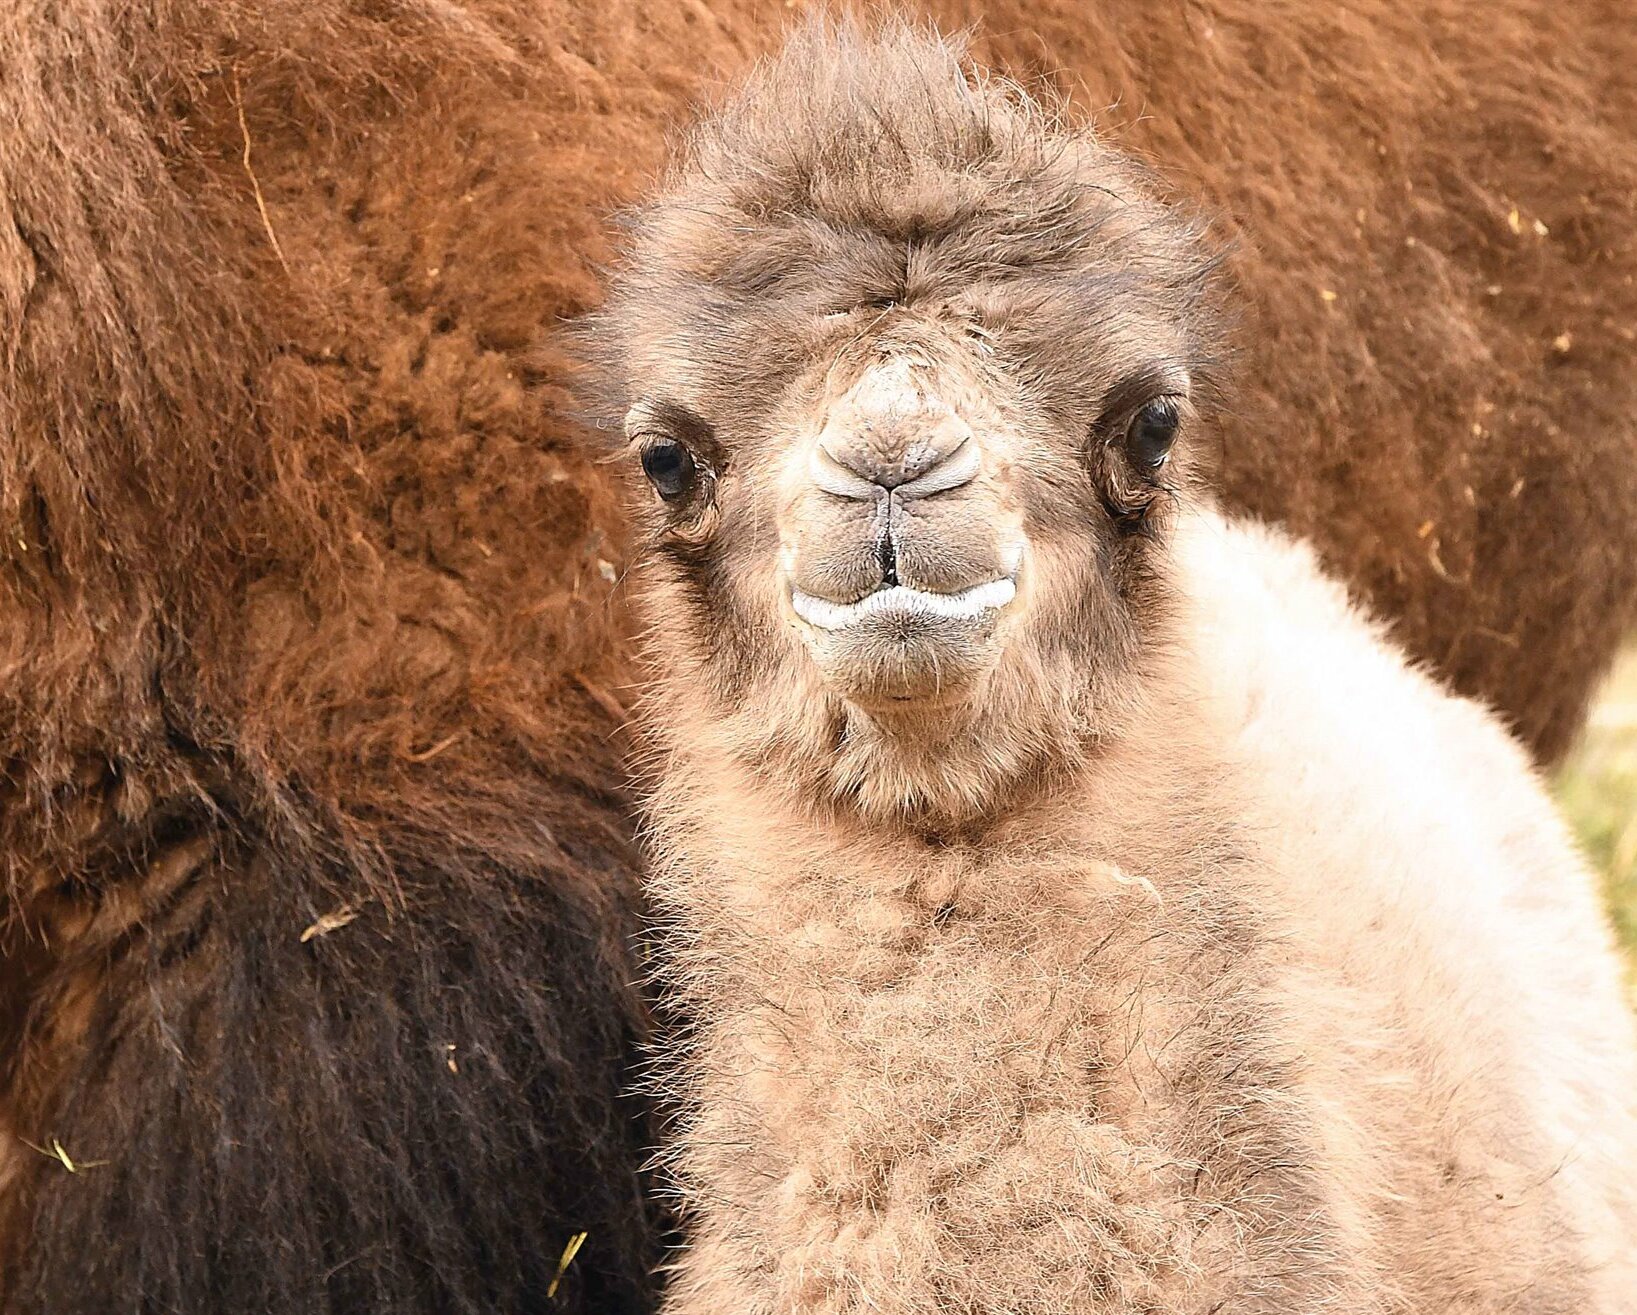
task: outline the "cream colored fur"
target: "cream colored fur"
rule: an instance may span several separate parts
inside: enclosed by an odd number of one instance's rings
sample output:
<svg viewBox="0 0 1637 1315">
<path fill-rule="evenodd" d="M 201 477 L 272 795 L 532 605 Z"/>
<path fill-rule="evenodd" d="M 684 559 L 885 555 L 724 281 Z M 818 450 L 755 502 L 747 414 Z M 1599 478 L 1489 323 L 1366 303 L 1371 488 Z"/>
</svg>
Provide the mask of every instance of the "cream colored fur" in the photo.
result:
<svg viewBox="0 0 1637 1315">
<path fill-rule="evenodd" d="M 659 694 L 660 765 L 650 812 L 660 968 L 694 1024 L 662 1078 L 685 1111 L 672 1160 L 691 1230 L 673 1281 L 670 1315 L 1125 1315 L 1136 1312 L 1593 1313 L 1637 1312 L 1637 1079 L 1631 1023 L 1590 877 L 1523 755 L 1488 714 L 1418 675 L 1295 543 L 1198 509 L 1179 515 L 1165 565 L 1180 602 L 1174 638 L 1143 672 L 1144 695 L 1120 728 L 1059 779 L 1031 777 L 993 821 L 924 832 L 890 818 L 824 808 L 746 762 L 744 728 Z"/>
</svg>

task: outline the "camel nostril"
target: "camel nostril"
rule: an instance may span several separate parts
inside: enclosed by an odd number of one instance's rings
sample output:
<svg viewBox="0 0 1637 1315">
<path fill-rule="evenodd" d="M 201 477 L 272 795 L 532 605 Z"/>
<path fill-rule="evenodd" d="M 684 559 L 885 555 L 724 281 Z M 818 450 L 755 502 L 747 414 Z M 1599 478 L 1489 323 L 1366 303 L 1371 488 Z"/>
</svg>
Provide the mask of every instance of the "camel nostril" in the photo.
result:
<svg viewBox="0 0 1637 1315">
<path fill-rule="evenodd" d="M 841 461 L 821 443 L 812 449 L 809 459 L 809 474 L 814 484 L 824 491 L 841 497 L 859 500 L 870 500 L 879 495 L 882 486 L 874 480 L 860 473 L 854 464 Z"/>
<path fill-rule="evenodd" d="M 838 496 L 861 500 L 875 498 L 885 489 L 902 498 L 923 497 L 957 488 L 973 480 L 981 467 L 981 459 L 976 444 L 968 438 L 943 451 L 931 446 L 917 446 L 892 459 L 885 459 L 862 443 L 829 445 L 823 442 L 815 446 L 809 460 L 809 473 L 817 487 Z"/>
<path fill-rule="evenodd" d="M 976 443 L 966 438 L 952 450 L 925 464 L 919 473 L 895 486 L 895 493 L 900 499 L 929 496 L 961 487 L 971 482 L 977 475 L 981 466 L 981 458 Z"/>
</svg>

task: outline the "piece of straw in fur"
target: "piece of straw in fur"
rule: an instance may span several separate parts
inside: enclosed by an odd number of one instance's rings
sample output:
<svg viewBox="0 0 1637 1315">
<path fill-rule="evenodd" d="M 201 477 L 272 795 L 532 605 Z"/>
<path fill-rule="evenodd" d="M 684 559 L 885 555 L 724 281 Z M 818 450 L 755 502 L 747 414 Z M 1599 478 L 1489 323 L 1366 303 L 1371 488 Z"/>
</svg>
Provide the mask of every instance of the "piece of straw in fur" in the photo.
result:
<svg viewBox="0 0 1637 1315">
<path fill-rule="evenodd" d="M 556 1272 L 547 1289 L 545 1296 L 549 1299 L 554 1297 L 561 1281 L 573 1260 L 583 1245 L 588 1235 L 583 1231 L 574 1235 L 568 1240 L 558 1264 Z"/>
<path fill-rule="evenodd" d="M 339 910 L 323 915 L 305 929 L 299 937 L 300 943 L 304 944 L 318 937 L 326 935 L 347 925 L 358 917 L 358 910 L 350 906 L 344 906 Z"/>
<path fill-rule="evenodd" d="M 104 1166 L 111 1162 L 104 1160 L 85 1161 L 77 1163 L 73 1160 L 57 1138 L 52 1137 L 50 1150 L 23 1138 L 18 1138 L 28 1147 L 49 1159 L 57 1161 L 71 1174 L 78 1173 L 85 1169 Z"/>
</svg>

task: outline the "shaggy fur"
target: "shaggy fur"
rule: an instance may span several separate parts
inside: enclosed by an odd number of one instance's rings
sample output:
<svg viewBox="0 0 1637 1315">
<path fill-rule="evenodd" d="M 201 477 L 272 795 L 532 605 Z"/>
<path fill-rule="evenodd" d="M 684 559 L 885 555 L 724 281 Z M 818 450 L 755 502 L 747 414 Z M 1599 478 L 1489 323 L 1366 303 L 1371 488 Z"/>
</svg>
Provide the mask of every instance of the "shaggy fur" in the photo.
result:
<svg viewBox="0 0 1637 1315">
<path fill-rule="evenodd" d="M 619 763 L 606 560 L 619 524 L 586 457 L 566 440 L 549 375 L 524 360 L 538 321 L 594 286 L 582 267 L 541 259 L 575 242 L 550 216 L 535 220 L 507 192 L 519 152 L 549 181 L 584 169 L 533 137 L 572 96 L 523 58 L 557 26 L 543 13 L 506 29 L 443 5 L 406 5 L 384 21 L 351 4 L 104 4 L 0 6 L 0 857 L 5 875 L 0 1310 L 65 1312 L 498 1312 L 553 1308 L 602 1314 L 649 1309 L 654 1229 L 637 1174 L 648 1133 L 620 1090 L 644 1020 L 626 947 L 634 861 Z M 585 1243 L 557 1281 L 566 1245 L 582 1232 Z"/>
<path fill-rule="evenodd" d="M 1004 83 L 964 73 L 956 50 L 901 26 L 872 36 L 815 24 L 692 139 L 667 191 L 640 218 L 628 270 L 600 323 L 612 399 L 660 497 L 636 491 L 651 551 L 637 564 L 656 680 L 644 719 L 655 746 L 652 879 L 660 976 L 693 1021 L 660 1062 L 660 1086 L 682 1105 L 670 1160 L 691 1228 L 666 1308 L 678 1314 L 1637 1311 L 1637 1044 L 1591 879 L 1522 753 L 1493 718 L 1415 672 L 1301 549 L 1273 532 L 1232 525 L 1200 499 L 1188 433 L 1210 425 L 1211 254 L 1184 216 L 1146 196 L 1142 176 L 1103 143 L 1055 124 Z M 1131 423 L 1155 397 L 1182 418 L 1184 445 L 1146 466 Z M 940 604 L 1010 568 L 1016 599 L 951 626 Z M 928 447 L 928 416 L 965 426 L 943 449 L 972 459 L 935 486 L 913 482 L 957 462 Z M 877 592 L 903 611 L 848 612 Z M 1013 568 L 1001 546 L 1020 533 L 1025 555 Z"/>
<path fill-rule="evenodd" d="M 651 1226 L 635 1195 L 640 1130 L 613 1096 L 640 1019 L 623 932 L 633 860 L 616 756 L 625 645 L 605 600 L 625 560 L 608 474 L 581 450 L 556 349 L 540 350 L 541 329 L 598 301 L 601 219 L 657 166 L 664 120 L 774 39 L 792 10 L 760 0 L 650 5 L 631 0 L 8 0 L 0 6 L 0 830 L 5 879 L 3 1114 L 7 1143 L 0 1308 L 15 1310 L 503 1310 L 539 1301 L 572 1234 L 590 1234 L 557 1288 L 563 1310 L 644 1307 Z M 944 21 L 982 20 L 987 58 L 1056 80 L 1235 218 L 1237 272 L 1257 307 L 1222 470 L 1231 498 L 1300 524 L 1426 655 L 1508 709 L 1545 753 L 1565 743 L 1631 598 L 1630 379 L 1618 334 L 1632 322 L 1632 63 L 1619 0 L 1560 7 L 1541 0 L 1323 7 L 939 0 Z"/>
<path fill-rule="evenodd" d="M 937 0 L 922 7 L 946 27 L 976 22 L 975 57 L 1066 92 L 1119 144 L 1158 163 L 1178 191 L 1213 208 L 1246 313 L 1237 341 L 1240 386 L 1209 440 L 1225 504 L 1293 528 L 1392 625 L 1395 638 L 1469 695 L 1493 704 L 1544 761 L 1567 748 L 1601 672 L 1637 617 L 1637 474 L 1637 130 L 1637 65 L 1625 0 L 1392 3 L 1269 6 L 1261 0 L 1156 5 L 1144 0 Z M 698 70 L 733 73 L 787 21 L 789 6 L 719 0 L 680 8 L 684 35 L 618 3 L 596 9 L 605 34 L 586 56 L 608 73 L 611 108 L 578 130 L 610 143 L 599 195 L 618 198 L 653 163 L 658 141 L 645 116 L 676 112 L 680 94 L 712 85 Z"/>
<path fill-rule="evenodd" d="M 1628 1312 L 1637 1308 L 1633 1038 L 1594 886 L 1519 752 L 1483 714 L 1413 675 L 1296 548 L 1206 517 L 1178 573 L 1197 608 L 1180 641 L 1204 653 L 1152 691 L 1155 705 L 1085 774 L 954 840 L 816 817 L 716 742 L 673 754 L 657 794 L 655 844 L 667 975 L 701 1023 L 665 1075 L 686 1110 L 672 1157 L 695 1241 L 675 1265 L 674 1312 L 1269 1312 Z M 1317 671 L 1348 681 L 1344 708 Z"/>
</svg>

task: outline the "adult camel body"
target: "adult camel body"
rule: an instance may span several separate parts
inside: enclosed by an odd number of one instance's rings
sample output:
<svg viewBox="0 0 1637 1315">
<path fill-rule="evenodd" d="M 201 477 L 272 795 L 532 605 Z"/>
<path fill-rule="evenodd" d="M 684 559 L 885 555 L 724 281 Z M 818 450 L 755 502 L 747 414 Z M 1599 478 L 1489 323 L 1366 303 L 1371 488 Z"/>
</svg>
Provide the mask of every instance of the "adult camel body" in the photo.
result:
<svg viewBox="0 0 1637 1315">
<path fill-rule="evenodd" d="M 599 301 L 604 216 L 658 168 L 665 120 L 774 42 L 792 12 L 779 5 L 510 0 L 68 3 L 0 5 L 0 821 L 5 870 L 2 1310 L 507 1310 L 552 1298 L 564 1310 L 648 1310 L 657 1242 L 637 1171 L 649 1137 L 618 1097 L 645 1021 L 627 938 L 636 860 L 619 734 L 633 674 L 613 584 L 627 564 L 611 474 L 586 445 L 552 329 Z M 1633 65 L 1622 6 L 1521 1 L 1318 9 L 1061 3 L 934 6 L 942 22 L 982 21 L 982 58 L 1059 85 L 1222 214 L 1248 304 L 1239 396 L 1218 430 L 1224 496 L 1306 532 L 1423 658 L 1504 710 L 1547 757 L 1561 749 L 1630 612 L 1633 564 L 1630 315 Z"/>
</svg>

